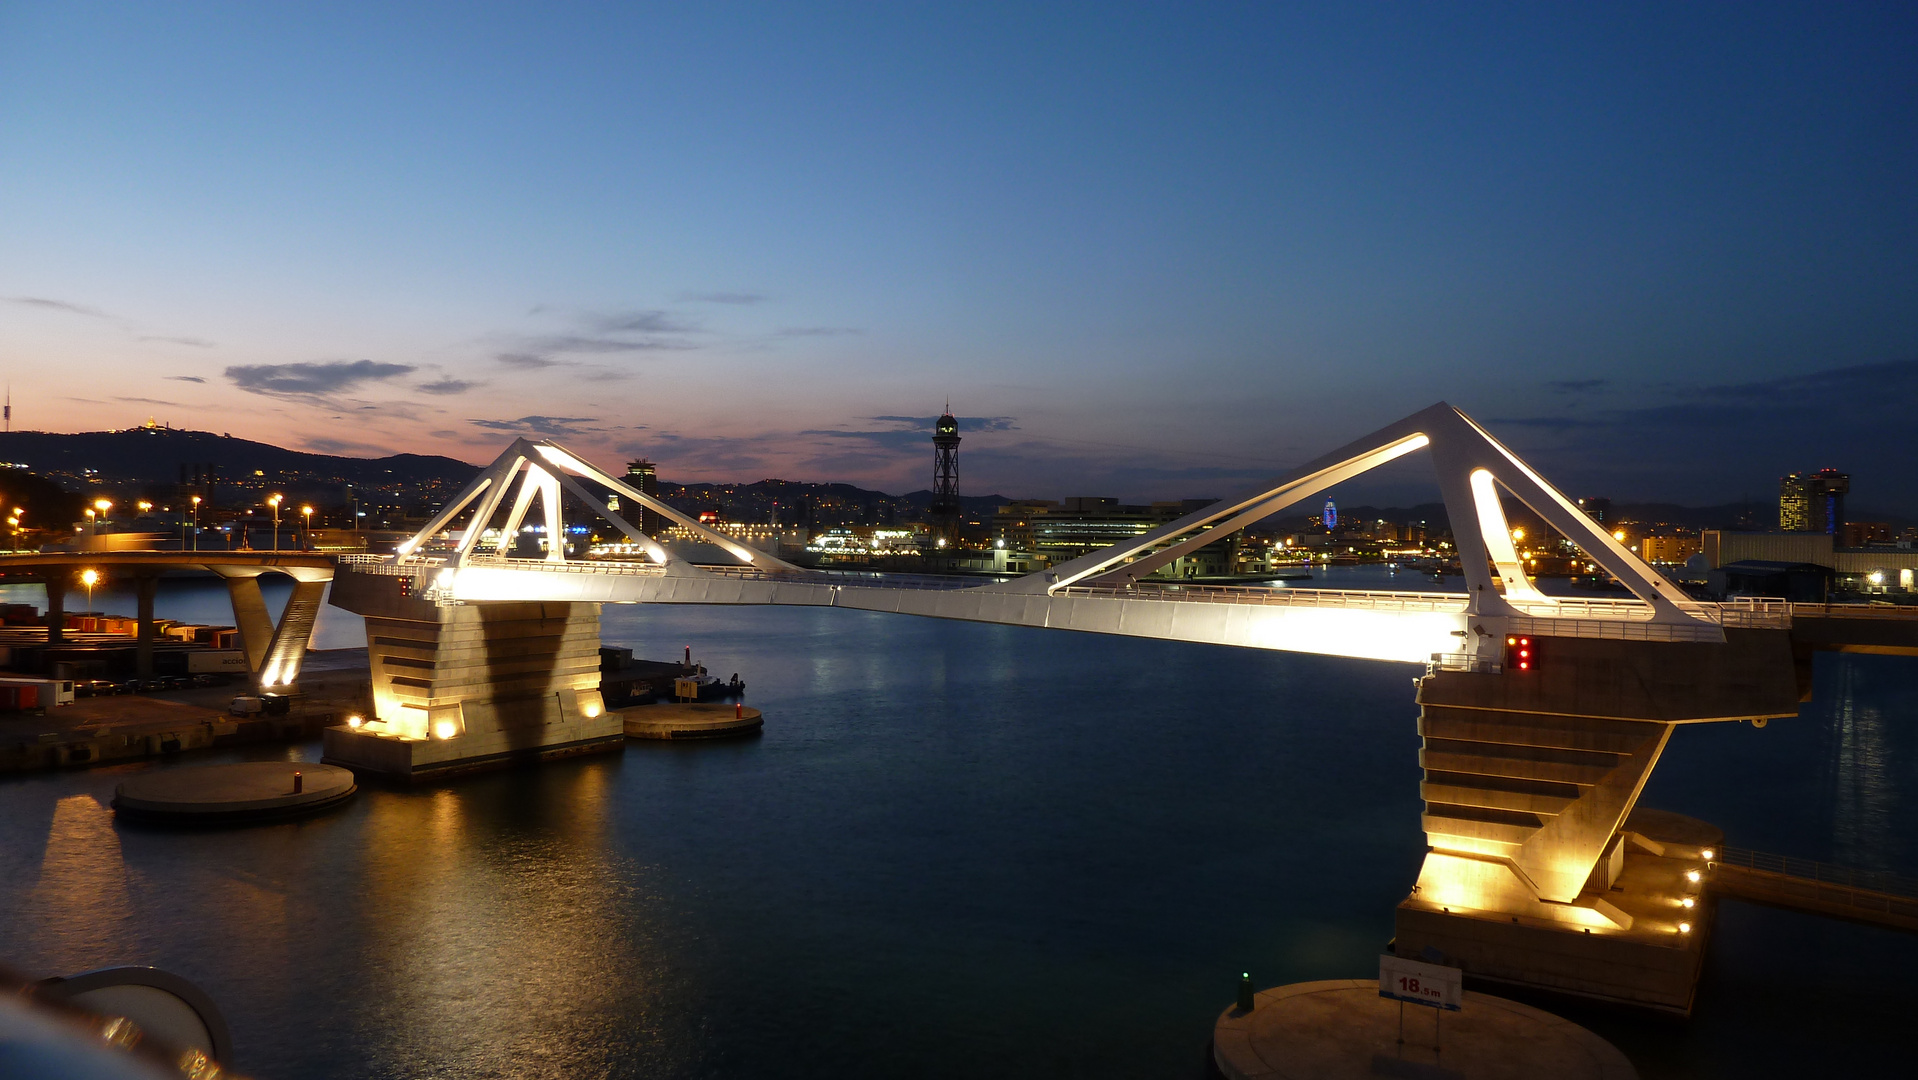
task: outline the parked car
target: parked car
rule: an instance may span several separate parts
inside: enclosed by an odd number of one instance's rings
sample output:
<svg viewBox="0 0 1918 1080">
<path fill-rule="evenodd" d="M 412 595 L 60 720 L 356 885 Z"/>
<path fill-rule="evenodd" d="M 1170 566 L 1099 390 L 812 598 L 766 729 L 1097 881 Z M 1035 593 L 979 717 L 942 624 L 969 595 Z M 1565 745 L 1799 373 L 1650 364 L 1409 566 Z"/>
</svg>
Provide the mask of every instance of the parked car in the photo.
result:
<svg viewBox="0 0 1918 1080">
<path fill-rule="evenodd" d="M 223 676 L 207 673 L 194 675 L 191 681 L 195 687 L 209 687 L 221 685 L 227 680 Z"/>
</svg>

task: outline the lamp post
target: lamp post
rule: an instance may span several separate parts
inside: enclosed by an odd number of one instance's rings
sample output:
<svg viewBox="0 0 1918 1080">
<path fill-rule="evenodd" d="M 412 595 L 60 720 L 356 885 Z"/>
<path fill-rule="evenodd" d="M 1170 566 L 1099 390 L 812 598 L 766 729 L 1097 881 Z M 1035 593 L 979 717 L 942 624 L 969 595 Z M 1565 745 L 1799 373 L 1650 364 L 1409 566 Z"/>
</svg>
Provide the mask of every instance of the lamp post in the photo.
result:
<svg viewBox="0 0 1918 1080">
<path fill-rule="evenodd" d="M 13 515 L 9 517 L 7 523 L 11 531 L 11 544 L 10 551 L 18 552 L 19 527 L 19 515 L 20 511 L 16 510 Z"/>
<path fill-rule="evenodd" d="M 152 502 L 145 500 L 140 500 L 136 503 L 142 517 L 144 517 L 149 514 L 153 506 Z"/>
<path fill-rule="evenodd" d="M 88 611 L 90 615 L 93 610 L 93 589 L 100 579 L 100 574 L 95 570 L 90 568 L 83 571 L 80 576 L 81 581 L 87 590 L 88 598 Z"/>
<path fill-rule="evenodd" d="M 197 551 L 197 536 L 198 532 L 197 521 L 197 513 L 202 501 L 201 496 L 195 495 L 191 497 L 192 515 L 192 531 L 191 540 L 192 550 Z"/>
<path fill-rule="evenodd" d="M 105 523 L 113 503 L 109 500 L 102 498 L 96 500 L 93 505 L 98 512 L 95 525 L 95 534 L 98 535 L 99 525 Z"/>
<path fill-rule="evenodd" d="M 91 508 L 86 508 L 84 512 L 87 519 L 87 530 L 90 535 L 97 535 L 98 531 L 97 526 L 97 515 L 95 510 Z"/>
<path fill-rule="evenodd" d="M 303 505 L 301 511 L 304 519 L 303 530 L 303 539 L 302 550 L 311 550 L 311 519 L 314 509 L 311 505 Z"/>
<path fill-rule="evenodd" d="M 266 500 L 272 511 L 273 521 L 273 536 L 272 547 L 273 551 L 278 551 L 278 534 L 277 534 L 279 511 L 283 496 L 278 493 Z"/>
</svg>

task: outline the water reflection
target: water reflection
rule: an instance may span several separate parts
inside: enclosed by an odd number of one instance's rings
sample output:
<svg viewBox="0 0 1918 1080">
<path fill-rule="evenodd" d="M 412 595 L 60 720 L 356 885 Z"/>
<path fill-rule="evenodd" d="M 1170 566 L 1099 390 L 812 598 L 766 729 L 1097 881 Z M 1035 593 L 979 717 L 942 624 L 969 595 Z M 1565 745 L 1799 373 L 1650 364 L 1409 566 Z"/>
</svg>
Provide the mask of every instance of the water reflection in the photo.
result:
<svg viewBox="0 0 1918 1080">
<path fill-rule="evenodd" d="M 126 864 L 110 810 L 91 794 L 79 794 L 58 800 L 46 837 L 37 881 L 16 918 L 30 926 L 32 935 L 41 942 L 46 965 L 70 974 L 139 953 L 133 881 Z"/>
<path fill-rule="evenodd" d="M 543 775 L 509 775 L 436 791 L 385 797 L 363 840 L 368 1024 L 380 1042 L 369 1051 L 382 1072 L 576 1076 L 606 1072 L 612 1056 L 629 1053 L 636 1034 L 656 1032 L 644 1053 L 667 1054 L 673 1049 L 657 1038 L 662 1016 L 660 960 L 632 947 L 645 939 L 649 910 L 635 901 L 629 870 L 607 851 L 612 763 L 562 765 Z"/>
<path fill-rule="evenodd" d="M 1860 666 L 1853 664 L 1831 664 L 1820 673 L 1833 681 L 1830 738 L 1836 743 L 1828 759 L 1830 771 L 1833 862 L 1863 869 L 1898 870 L 1892 825 L 1892 812 L 1896 799 L 1894 762 L 1890 756 L 1884 712 L 1874 704 L 1861 698 L 1863 678 Z"/>
</svg>

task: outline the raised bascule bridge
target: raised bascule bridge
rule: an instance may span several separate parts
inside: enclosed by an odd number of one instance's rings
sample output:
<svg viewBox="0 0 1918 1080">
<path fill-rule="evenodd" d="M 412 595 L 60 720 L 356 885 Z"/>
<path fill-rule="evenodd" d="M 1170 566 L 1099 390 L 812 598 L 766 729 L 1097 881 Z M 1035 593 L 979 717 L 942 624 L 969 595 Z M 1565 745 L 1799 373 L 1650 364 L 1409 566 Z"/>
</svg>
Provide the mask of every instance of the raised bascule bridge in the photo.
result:
<svg viewBox="0 0 1918 1080">
<path fill-rule="evenodd" d="M 370 723 L 325 732 L 326 761 L 407 778 L 619 746 L 623 726 L 598 696 L 599 605 L 641 603 L 822 606 L 1416 664 L 1427 856 L 1397 915 L 1396 952 L 1452 962 L 1474 977 L 1689 1013 L 1712 915 L 1700 881 L 1723 848 L 1723 836 L 1708 824 L 1635 806 L 1676 725 L 1792 718 L 1811 693 L 1811 654 L 1819 648 L 1918 654 L 1918 610 L 1774 602 L 1698 603 L 1626 549 L 1469 416 L 1440 403 L 1268 482 L 1135 538 L 1042 572 L 999 582 L 803 570 L 713 531 L 551 442 L 517 441 L 393 557 L 343 557 L 331 601 L 366 618 L 376 710 Z M 1184 555 L 1377 467 L 1423 449 L 1432 457 L 1467 587 L 1462 594 L 1218 588 L 1161 582 L 1147 576 Z M 1502 494 L 1518 499 L 1631 592 L 1632 600 L 1577 600 L 1545 596 L 1526 573 L 1501 505 Z M 564 536 L 567 495 L 623 533 L 648 557 L 642 562 L 570 561 L 557 541 L 538 560 L 512 556 L 535 500 L 548 538 Z M 608 495 L 659 514 L 733 556 L 737 566 L 691 565 L 612 510 Z"/>
</svg>

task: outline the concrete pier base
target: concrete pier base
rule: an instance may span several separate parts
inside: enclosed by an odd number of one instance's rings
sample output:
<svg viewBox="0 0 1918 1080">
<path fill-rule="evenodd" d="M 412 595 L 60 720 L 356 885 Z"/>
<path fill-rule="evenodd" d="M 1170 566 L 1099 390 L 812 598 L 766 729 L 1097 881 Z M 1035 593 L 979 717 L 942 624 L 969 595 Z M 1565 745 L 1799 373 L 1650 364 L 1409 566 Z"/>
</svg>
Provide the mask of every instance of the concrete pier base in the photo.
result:
<svg viewBox="0 0 1918 1080">
<path fill-rule="evenodd" d="M 118 785 L 112 805 L 117 815 L 129 820 L 173 824 L 213 825 L 277 820 L 320 812 L 348 801 L 357 791 L 352 772 L 342 768 L 298 762 L 260 761 L 159 770 L 141 773 Z"/>
<path fill-rule="evenodd" d="M 332 593 L 334 604 L 365 616 L 374 715 L 324 731 L 324 761 L 398 779 L 413 781 L 576 754 L 619 750 L 626 736 L 619 715 L 605 707 L 599 692 L 598 603 L 498 602 L 442 605 L 422 598 L 410 578 L 351 572 L 343 566 Z"/>
<path fill-rule="evenodd" d="M 1722 832 L 1709 824 L 1668 812 L 1639 808 L 1628 818 L 1615 851 L 1617 870 L 1596 879 L 1576 901 L 1561 906 L 1569 912 L 1611 911 L 1614 919 L 1573 921 L 1551 911 L 1521 914 L 1462 905 L 1416 892 L 1397 907 L 1395 949 L 1398 955 L 1461 967 L 1468 978 L 1590 998 L 1683 1015 L 1690 1013 L 1713 920 L 1713 903 L 1704 891 L 1705 852 L 1722 847 Z"/>
<path fill-rule="evenodd" d="M 678 740 L 740 737 L 758 734 L 763 730 L 763 716 L 757 709 L 718 703 L 679 702 L 630 707 L 618 710 L 627 737 L 656 740 Z"/>
<path fill-rule="evenodd" d="M 1382 1077 L 1423 1078 L 1433 1080 L 1635 1080 L 1637 1074 L 1627 1058 L 1610 1043 L 1578 1025 L 1521 1003 L 1467 991 L 1460 1011 L 1438 1014 L 1437 1010 L 1380 998 L 1376 981 L 1352 979 L 1299 983 L 1258 992 L 1252 1010 L 1227 1009 L 1214 1027 L 1214 1061 L 1227 1080 L 1339 1080 Z"/>
</svg>

